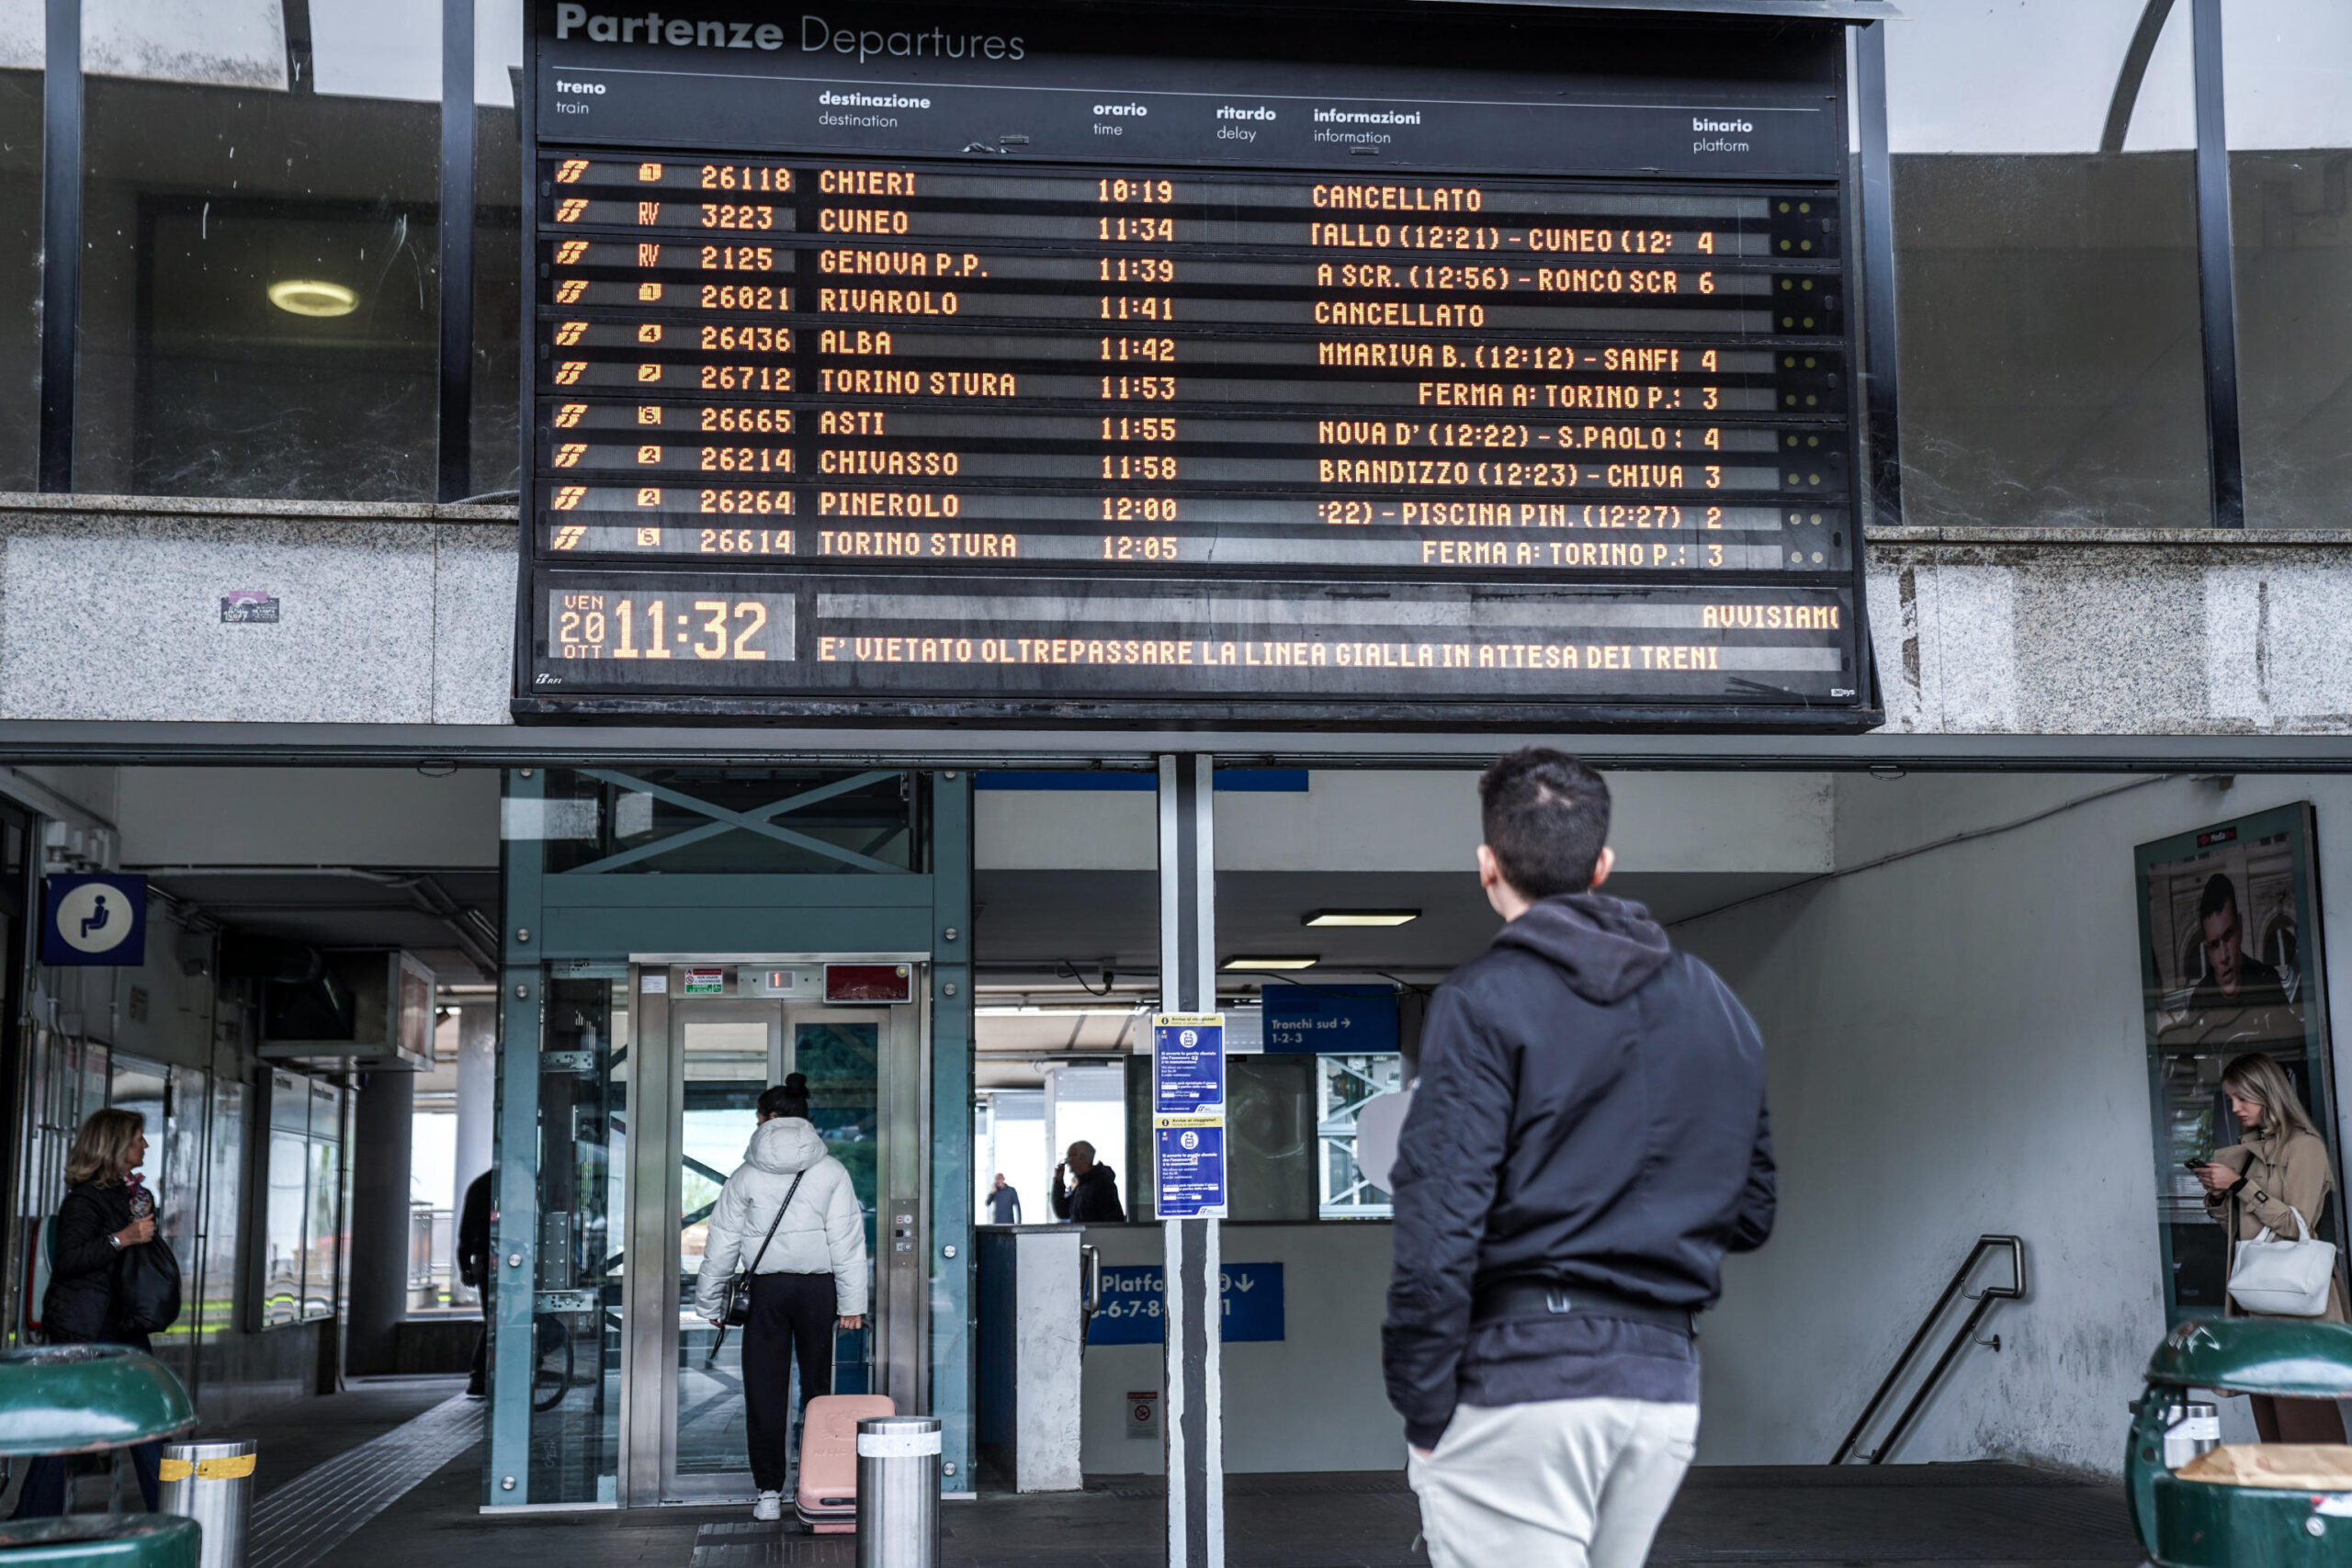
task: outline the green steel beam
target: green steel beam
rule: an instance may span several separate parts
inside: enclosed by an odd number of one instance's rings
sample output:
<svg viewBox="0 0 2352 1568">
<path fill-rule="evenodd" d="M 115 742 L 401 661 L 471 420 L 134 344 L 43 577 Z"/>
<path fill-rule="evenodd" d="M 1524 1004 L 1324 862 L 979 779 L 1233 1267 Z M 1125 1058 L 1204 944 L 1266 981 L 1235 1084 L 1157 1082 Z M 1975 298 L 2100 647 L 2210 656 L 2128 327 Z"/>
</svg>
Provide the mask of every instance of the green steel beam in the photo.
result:
<svg viewBox="0 0 2352 1568">
<path fill-rule="evenodd" d="M 931 1380 L 933 1412 L 942 1419 L 943 1489 L 968 1494 L 973 1488 L 974 1405 L 973 1178 L 970 1164 L 974 1068 L 972 964 L 973 790 L 970 773 L 961 770 L 936 774 L 932 781 L 933 907 L 926 948 L 933 953 L 931 1043 Z"/>
<path fill-rule="evenodd" d="M 644 793 L 713 818 L 714 828 L 697 833 L 741 829 L 800 848 L 843 863 L 856 865 L 872 874 L 900 874 L 903 869 L 794 830 L 776 826 L 760 814 L 738 812 L 706 802 L 686 793 L 610 770 L 588 769 L 582 774 L 626 789 Z M 648 847 L 648 853 L 676 847 L 683 840 L 676 837 Z"/>
<path fill-rule="evenodd" d="M 491 1376 L 490 1464 L 485 1475 L 486 1502 L 494 1506 L 528 1503 L 532 1383 L 537 1358 L 534 1337 L 539 1149 L 538 1100 L 542 1015 L 541 952 L 545 847 L 537 838 L 506 840 L 498 1052 L 498 1100 L 493 1187 L 497 1214 L 488 1276 L 496 1285 Z M 526 769 L 508 773 L 505 789 L 510 799 L 543 800 L 545 771 Z"/>
</svg>

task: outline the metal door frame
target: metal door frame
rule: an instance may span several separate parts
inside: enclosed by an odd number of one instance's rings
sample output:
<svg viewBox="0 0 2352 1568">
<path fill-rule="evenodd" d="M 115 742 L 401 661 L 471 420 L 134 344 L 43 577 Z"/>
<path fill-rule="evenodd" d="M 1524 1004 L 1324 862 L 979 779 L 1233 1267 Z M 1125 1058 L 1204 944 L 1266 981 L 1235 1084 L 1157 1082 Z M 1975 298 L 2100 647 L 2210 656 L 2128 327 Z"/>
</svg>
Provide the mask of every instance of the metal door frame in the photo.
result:
<svg viewBox="0 0 2352 1568">
<path fill-rule="evenodd" d="M 624 1178 L 628 1234 L 622 1299 L 618 1496 L 622 1507 L 661 1506 L 675 1461 L 676 1286 L 673 1264 L 647 1269 L 634 1260 L 674 1257 L 682 1179 L 674 1129 L 681 1124 L 680 1042 L 672 1040 L 673 1000 L 769 1001 L 784 1009 L 812 1000 L 820 1010 L 885 1014 L 877 1067 L 877 1174 L 873 1356 L 883 1387 L 903 1412 L 929 1409 L 929 1202 L 931 1086 L 929 954 L 905 953 L 839 952 L 739 953 L 633 953 L 628 959 L 633 1041 L 628 1150 Z M 661 993 L 644 991 L 645 971 L 713 966 L 820 965 L 827 963 L 910 964 L 912 1001 L 901 1004 L 825 1004 L 820 998 L 686 998 L 677 993 L 674 975 Z M 911 1227 L 893 1223 L 909 1214 Z"/>
</svg>

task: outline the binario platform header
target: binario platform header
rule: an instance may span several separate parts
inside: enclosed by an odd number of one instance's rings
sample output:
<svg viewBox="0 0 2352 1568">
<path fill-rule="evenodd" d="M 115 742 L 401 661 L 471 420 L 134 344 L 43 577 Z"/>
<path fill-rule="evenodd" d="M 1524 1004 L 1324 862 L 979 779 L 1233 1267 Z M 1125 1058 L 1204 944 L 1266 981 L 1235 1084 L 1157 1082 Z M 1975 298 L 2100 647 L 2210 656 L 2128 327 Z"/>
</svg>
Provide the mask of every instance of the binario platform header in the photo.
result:
<svg viewBox="0 0 2352 1568">
<path fill-rule="evenodd" d="M 1152 163 L 1838 179 L 1845 153 L 1839 28 L 1581 19 L 1537 11 L 1315 10 L 885 4 L 797 12 L 703 0 L 676 11 L 625 9 L 587 0 L 538 0 L 534 72 L 536 136 L 544 142 L 726 148 L 737 153 L 823 152 Z"/>
</svg>

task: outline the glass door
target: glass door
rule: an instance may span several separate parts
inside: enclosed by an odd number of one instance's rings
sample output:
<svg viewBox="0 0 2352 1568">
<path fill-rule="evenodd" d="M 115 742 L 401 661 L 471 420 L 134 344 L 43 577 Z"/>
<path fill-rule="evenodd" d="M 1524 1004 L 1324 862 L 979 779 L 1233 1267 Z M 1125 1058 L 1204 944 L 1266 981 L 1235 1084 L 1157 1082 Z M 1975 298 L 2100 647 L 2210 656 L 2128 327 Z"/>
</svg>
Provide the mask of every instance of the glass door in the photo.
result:
<svg viewBox="0 0 2352 1568">
<path fill-rule="evenodd" d="M 892 1079 L 920 1080 L 920 1005 L 834 1007 L 794 995 L 762 995 L 786 974 L 794 989 L 821 997 L 822 961 L 782 971 L 770 961 L 759 968 L 736 963 L 644 964 L 637 976 L 643 1042 L 667 1041 L 661 1060 L 646 1055 L 638 1083 L 639 1129 L 668 1135 L 644 1138 L 631 1162 L 630 1208 L 639 1258 L 673 1258 L 674 1268 L 639 1270 L 629 1287 L 626 1499 L 631 1506 L 750 1496 L 740 1329 L 718 1330 L 695 1310 L 694 1298 L 712 1213 L 726 1180 L 742 1162 L 755 1125 L 758 1095 L 796 1070 L 808 1075 L 813 1124 L 849 1175 L 866 1220 L 870 1301 L 866 1328 L 836 1337 L 832 1393 L 888 1388 L 893 1372 L 881 1362 L 918 1314 L 890 1308 L 890 1278 L 920 1263 L 912 1255 L 893 1266 L 888 1242 L 877 1247 L 878 1220 L 890 1192 L 888 1151 L 920 1161 L 921 1128 L 892 1126 Z"/>
</svg>

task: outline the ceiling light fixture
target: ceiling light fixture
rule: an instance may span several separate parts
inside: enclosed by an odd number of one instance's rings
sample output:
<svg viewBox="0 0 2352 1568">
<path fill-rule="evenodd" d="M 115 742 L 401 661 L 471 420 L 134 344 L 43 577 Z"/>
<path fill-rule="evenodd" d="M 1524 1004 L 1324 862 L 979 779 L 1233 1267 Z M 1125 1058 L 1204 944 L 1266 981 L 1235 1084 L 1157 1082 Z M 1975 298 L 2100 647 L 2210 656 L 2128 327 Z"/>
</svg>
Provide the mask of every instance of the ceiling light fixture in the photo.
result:
<svg viewBox="0 0 2352 1568">
<path fill-rule="evenodd" d="M 1227 959 L 1222 966 L 1225 971 L 1241 971 L 1264 970 L 1268 971 L 1302 970 L 1315 966 L 1320 960 L 1313 956 L 1238 956 Z"/>
<path fill-rule="evenodd" d="M 356 292 L 344 285 L 322 280 L 288 279 L 269 284 L 266 292 L 272 303 L 281 310 L 299 316 L 317 318 L 339 317 L 351 313 L 358 305 Z"/>
<path fill-rule="evenodd" d="M 1403 926 L 1419 919 L 1421 911 L 1414 909 L 1323 909 L 1303 917 L 1302 925 L 1308 927 L 1387 928 Z"/>
</svg>

